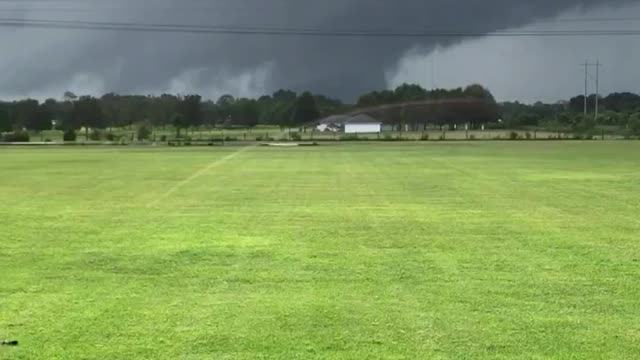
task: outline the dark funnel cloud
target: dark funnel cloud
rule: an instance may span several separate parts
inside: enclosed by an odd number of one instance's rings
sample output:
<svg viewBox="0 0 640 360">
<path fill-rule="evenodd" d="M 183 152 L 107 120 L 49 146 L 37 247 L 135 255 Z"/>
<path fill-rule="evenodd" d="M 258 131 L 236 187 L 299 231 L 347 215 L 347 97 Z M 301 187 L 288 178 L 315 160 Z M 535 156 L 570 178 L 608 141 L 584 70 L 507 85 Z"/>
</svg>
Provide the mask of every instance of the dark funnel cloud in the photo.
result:
<svg viewBox="0 0 640 360">
<path fill-rule="evenodd" d="M 5 44 L 0 61 L 0 96 L 15 96 L 50 93 L 54 96 L 67 89 L 78 92 L 158 93 L 175 90 L 178 83 L 183 92 L 204 92 L 205 97 L 227 92 L 240 92 L 249 96 L 252 91 L 272 91 L 279 88 L 307 89 L 350 100 L 360 93 L 385 86 L 385 72 L 397 62 L 407 50 L 417 46 L 427 50 L 436 45 L 447 47 L 463 39 L 458 38 L 295 36 L 200 34 L 18 28 L 5 28 L 0 40 Z M 485 0 L 406 0 L 398 1 L 376 0 L 220 0 L 72 1 L 13 1 L 1 0 L 0 18 L 101 21 L 268 28 L 377 31 L 456 30 L 472 31 L 478 34 L 525 25 L 569 9 L 624 5 L 634 1 L 612 0 Z"/>
</svg>

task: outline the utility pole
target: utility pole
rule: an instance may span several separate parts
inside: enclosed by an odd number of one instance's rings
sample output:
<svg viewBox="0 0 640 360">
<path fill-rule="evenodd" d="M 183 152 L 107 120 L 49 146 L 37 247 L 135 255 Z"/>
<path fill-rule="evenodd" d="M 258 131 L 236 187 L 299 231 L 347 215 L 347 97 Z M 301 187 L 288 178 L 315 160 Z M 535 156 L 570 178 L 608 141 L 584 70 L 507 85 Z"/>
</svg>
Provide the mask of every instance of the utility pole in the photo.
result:
<svg viewBox="0 0 640 360">
<path fill-rule="evenodd" d="M 435 90 L 435 63 L 436 51 L 434 50 L 431 57 L 431 85 L 432 91 Z"/>
<path fill-rule="evenodd" d="M 599 114 L 599 69 L 601 65 L 598 60 L 595 65 L 596 69 L 596 80 L 595 78 L 596 86 L 596 90 L 595 109 L 595 118 L 597 121 Z"/>
<path fill-rule="evenodd" d="M 584 66 L 585 70 L 584 79 L 584 114 L 586 117 L 587 113 L 588 89 L 588 67 L 591 65 L 586 60 L 585 63 L 581 66 Z"/>
</svg>

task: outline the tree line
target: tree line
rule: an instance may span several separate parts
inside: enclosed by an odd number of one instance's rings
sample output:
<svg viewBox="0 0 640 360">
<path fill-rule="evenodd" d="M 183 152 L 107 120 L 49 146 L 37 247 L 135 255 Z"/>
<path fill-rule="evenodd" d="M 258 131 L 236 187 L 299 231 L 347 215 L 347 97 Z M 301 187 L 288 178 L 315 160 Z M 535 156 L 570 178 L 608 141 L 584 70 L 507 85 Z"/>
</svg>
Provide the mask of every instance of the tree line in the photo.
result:
<svg viewBox="0 0 640 360">
<path fill-rule="evenodd" d="M 416 84 L 403 84 L 392 90 L 375 91 L 361 95 L 354 104 L 346 104 L 339 100 L 308 92 L 299 94 L 291 90 L 281 89 L 271 94 L 252 99 L 224 95 L 215 100 L 205 100 L 199 95 L 179 95 L 165 94 L 158 96 L 124 95 L 109 93 L 100 97 L 78 96 L 70 92 L 65 93 L 62 100 L 48 99 L 43 102 L 31 99 L 0 103 L 0 134 L 25 129 L 36 133 L 56 127 L 71 133 L 83 128 L 88 133 L 89 129 L 119 128 L 137 126 L 174 128 L 179 137 L 181 130 L 203 126 L 227 128 L 237 127 L 250 128 L 260 125 L 267 125 L 293 128 L 306 126 L 325 116 L 350 112 L 364 108 L 370 109 L 382 105 L 398 105 L 371 112 L 373 116 L 400 129 L 418 130 L 430 125 L 455 127 L 464 124 L 473 128 L 488 126 L 516 129 L 534 127 L 552 130 L 561 129 L 588 132 L 599 126 L 621 128 L 640 135 L 640 95 L 629 93 L 615 93 L 599 98 L 600 114 L 597 118 L 583 114 L 585 96 L 577 96 L 566 101 L 549 104 L 544 103 L 526 104 L 515 102 L 497 103 L 489 90 L 476 84 L 464 88 L 427 90 Z M 596 96 L 587 97 L 587 107 L 593 112 Z"/>
<path fill-rule="evenodd" d="M 128 127 L 135 125 L 143 125 L 153 127 L 171 126 L 175 128 L 179 137 L 181 130 L 200 126 L 252 128 L 259 124 L 287 127 L 298 127 L 322 117 L 347 108 L 341 101 L 320 95 L 314 95 L 309 92 L 298 94 L 290 90 L 279 90 L 270 95 L 263 96 L 257 99 L 235 98 L 230 95 L 224 95 L 216 100 L 205 100 L 199 95 L 188 95 L 182 96 L 167 94 L 156 96 L 120 95 L 113 93 L 106 94 L 99 98 L 88 96 L 78 96 L 69 92 L 65 93 L 63 100 L 48 99 L 43 102 L 32 99 L 9 102 L 0 102 L 0 132 L 7 132 L 24 129 L 39 132 L 55 127 L 67 131 L 113 128 Z"/>
<path fill-rule="evenodd" d="M 628 92 L 621 92 L 598 97 L 598 116 L 595 115 L 596 101 L 596 94 L 588 95 L 586 101 L 588 113 L 584 115 L 585 103 L 585 96 L 581 95 L 573 97 L 567 101 L 560 101 L 552 104 L 539 102 L 532 104 L 524 104 L 517 102 L 506 102 L 501 104 L 501 112 L 503 119 L 503 127 L 508 128 L 517 128 L 536 127 L 554 130 L 558 129 L 571 130 L 575 132 L 595 132 L 603 130 L 615 131 L 633 135 L 640 135 L 640 95 Z"/>
<path fill-rule="evenodd" d="M 205 100 L 199 95 L 179 95 L 165 94 L 158 96 L 124 95 L 109 93 L 98 98 L 89 96 L 77 96 L 69 91 L 64 94 L 63 100 L 49 99 L 43 102 L 32 99 L 9 102 L 0 102 L 0 133 L 23 129 L 38 132 L 51 129 L 53 120 L 57 128 L 70 132 L 83 128 L 88 133 L 89 129 L 121 128 L 135 125 L 153 127 L 173 126 L 179 136 L 182 129 L 204 126 L 229 128 L 234 127 L 251 128 L 259 124 L 293 128 L 306 126 L 325 116 L 349 112 L 354 109 L 426 99 L 462 99 L 467 98 L 482 99 L 494 106 L 495 102 L 491 93 L 480 85 L 472 85 L 464 89 L 438 90 L 428 91 L 418 85 L 404 84 L 393 90 L 375 91 L 361 96 L 355 104 L 346 104 L 339 100 L 308 92 L 299 94 L 290 90 L 282 89 L 256 99 L 234 97 L 230 95 L 224 95 L 215 100 Z M 472 106 L 465 110 L 464 104 L 457 104 L 440 114 L 435 112 L 442 122 L 461 121 L 472 117 L 473 122 L 485 122 L 495 118 L 495 109 L 478 118 L 478 108 Z M 432 117 L 425 116 L 425 111 L 412 109 L 400 111 L 396 110 L 379 114 L 382 121 L 389 124 L 414 123 L 428 119 L 435 121 Z"/>
</svg>

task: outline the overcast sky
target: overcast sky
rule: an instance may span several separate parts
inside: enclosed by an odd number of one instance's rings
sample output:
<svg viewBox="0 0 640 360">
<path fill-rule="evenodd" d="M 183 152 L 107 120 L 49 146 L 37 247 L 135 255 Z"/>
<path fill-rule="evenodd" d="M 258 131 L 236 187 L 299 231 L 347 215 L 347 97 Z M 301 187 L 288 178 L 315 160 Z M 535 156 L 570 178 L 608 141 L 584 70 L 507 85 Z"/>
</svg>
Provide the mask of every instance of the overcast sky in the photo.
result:
<svg viewBox="0 0 640 360">
<path fill-rule="evenodd" d="M 0 27 L 0 98 L 9 99 L 29 96 L 38 98 L 59 97 L 67 90 L 80 94 L 100 95 L 106 92 L 156 94 L 164 93 L 198 93 L 209 99 L 228 93 L 238 96 L 258 96 L 282 87 L 318 92 L 348 100 L 364 92 L 394 86 L 403 82 L 418 83 L 426 87 L 451 87 L 479 83 L 489 86 L 499 100 L 554 101 L 583 92 L 583 70 L 578 65 L 586 59 L 604 63 L 601 74 L 602 91 L 640 91 L 640 71 L 636 70 L 640 59 L 640 36 L 596 37 L 558 37 L 388 38 L 327 37 L 154 33 Z M 70 20 L 255 27 L 306 28 L 334 30 L 392 30 L 397 31 L 431 29 L 444 31 L 469 30 L 480 33 L 509 29 L 561 30 L 572 29 L 640 30 L 640 3 L 632 0 L 536 0 L 463 0 L 455 2 L 443 0 L 323 0 L 114 0 L 109 2 L 93 0 L 0 0 L 0 19 Z M 595 18 L 617 18 L 617 21 L 575 21 Z"/>
</svg>

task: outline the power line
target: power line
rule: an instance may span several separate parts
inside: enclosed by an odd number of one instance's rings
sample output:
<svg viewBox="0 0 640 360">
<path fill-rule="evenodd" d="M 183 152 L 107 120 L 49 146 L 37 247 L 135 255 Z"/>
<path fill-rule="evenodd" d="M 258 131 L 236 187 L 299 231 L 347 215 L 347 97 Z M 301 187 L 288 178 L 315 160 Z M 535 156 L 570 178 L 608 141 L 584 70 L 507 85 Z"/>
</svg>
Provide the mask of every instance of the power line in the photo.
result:
<svg viewBox="0 0 640 360">
<path fill-rule="evenodd" d="M 337 37 L 423 37 L 537 37 L 580 36 L 635 36 L 640 35 L 640 29 L 636 30 L 531 30 L 499 31 L 487 32 L 468 30 L 413 30 L 359 30 L 355 29 L 335 30 L 312 28 L 258 27 L 241 27 L 177 24 L 151 23 L 119 22 L 89 21 L 59 20 L 20 19 L 12 18 L 0 18 L 0 26 L 20 28 L 61 29 L 72 30 L 90 30 L 142 32 L 159 32 L 205 34 L 265 35 L 276 36 L 314 36 Z"/>
</svg>

